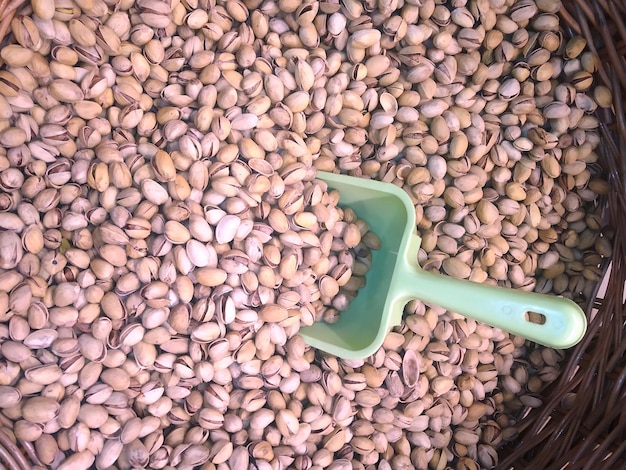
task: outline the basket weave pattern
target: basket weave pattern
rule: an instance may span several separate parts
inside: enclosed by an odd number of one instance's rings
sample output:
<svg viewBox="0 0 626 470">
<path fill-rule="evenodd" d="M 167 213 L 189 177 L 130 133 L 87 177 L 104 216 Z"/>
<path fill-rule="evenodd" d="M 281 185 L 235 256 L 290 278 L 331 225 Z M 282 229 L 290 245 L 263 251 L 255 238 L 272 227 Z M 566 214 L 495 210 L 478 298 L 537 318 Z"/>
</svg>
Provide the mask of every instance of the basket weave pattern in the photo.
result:
<svg viewBox="0 0 626 470">
<path fill-rule="evenodd" d="M 558 470 L 562 468 L 573 469 L 619 468 L 626 458 L 626 359 L 624 285 L 626 273 L 626 226 L 624 220 L 626 204 L 626 115 L 624 109 L 626 102 L 626 3 L 612 0 L 566 0 L 559 14 L 565 31 L 584 36 L 591 51 L 599 56 L 598 78 L 601 83 L 611 89 L 614 99 L 614 108 L 598 114 L 602 125 L 603 143 L 601 150 L 602 165 L 608 173 L 611 190 L 607 198 L 605 215 L 607 226 L 613 237 L 613 256 L 611 270 L 606 279 L 606 292 L 588 305 L 590 325 L 586 336 L 580 344 L 569 352 L 560 379 L 544 392 L 544 406 L 520 420 L 520 438 L 503 453 L 507 456 L 501 463 L 501 468 Z"/>
</svg>

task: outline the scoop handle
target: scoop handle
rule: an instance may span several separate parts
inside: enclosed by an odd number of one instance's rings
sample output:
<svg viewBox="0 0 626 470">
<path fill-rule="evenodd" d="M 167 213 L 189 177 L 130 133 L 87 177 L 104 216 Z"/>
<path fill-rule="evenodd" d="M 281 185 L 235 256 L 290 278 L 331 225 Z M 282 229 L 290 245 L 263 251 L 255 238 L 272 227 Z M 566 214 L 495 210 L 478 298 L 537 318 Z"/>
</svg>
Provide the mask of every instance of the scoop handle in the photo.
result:
<svg viewBox="0 0 626 470">
<path fill-rule="evenodd" d="M 582 309 L 573 301 L 565 298 L 461 280 L 448 276 L 425 271 L 418 265 L 415 244 L 419 247 L 419 238 L 413 234 L 412 247 L 407 253 L 407 281 L 412 277 L 412 281 L 405 283 L 411 285 L 411 295 L 415 298 L 443 307 L 454 312 L 526 338 L 537 343 L 558 349 L 568 348 L 578 343 L 583 337 L 587 327 L 586 317 Z M 535 323 L 528 320 L 527 315 L 530 312 L 543 315 L 544 324 Z"/>
</svg>

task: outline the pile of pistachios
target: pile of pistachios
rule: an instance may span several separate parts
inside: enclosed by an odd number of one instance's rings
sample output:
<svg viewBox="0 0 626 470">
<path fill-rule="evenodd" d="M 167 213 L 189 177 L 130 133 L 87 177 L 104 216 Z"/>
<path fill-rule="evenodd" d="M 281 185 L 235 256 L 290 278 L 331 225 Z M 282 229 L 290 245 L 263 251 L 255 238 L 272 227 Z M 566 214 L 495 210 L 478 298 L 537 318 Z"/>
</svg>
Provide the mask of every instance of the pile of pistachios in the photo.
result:
<svg viewBox="0 0 626 470">
<path fill-rule="evenodd" d="M 610 90 L 593 84 L 597 61 L 580 37 L 566 38 L 559 28 L 559 2 L 551 0 L 34 0 L 12 20 L 8 44 L 1 49 L 0 88 L 0 412 L 16 438 L 34 448 L 33 468 L 72 469 L 334 469 L 487 469 L 497 467 L 499 446 L 516 438 L 516 418 L 541 405 L 541 390 L 558 377 L 563 354 L 414 299 L 406 306 L 404 318 L 374 355 L 363 360 L 344 360 L 309 347 L 298 333 L 301 326 L 335 321 L 364 284 L 379 239 L 316 175 L 319 169 L 388 182 L 404 188 L 414 202 L 422 243 L 418 260 L 424 268 L 475 281 L 587 300 L 599 279 L 601 259 L 611 255 L 611 240 L 602 233 L 600 196 L 608 190 L 598 163 L 599 132 L 594 110 L 611 105 Z"/>
</svg>

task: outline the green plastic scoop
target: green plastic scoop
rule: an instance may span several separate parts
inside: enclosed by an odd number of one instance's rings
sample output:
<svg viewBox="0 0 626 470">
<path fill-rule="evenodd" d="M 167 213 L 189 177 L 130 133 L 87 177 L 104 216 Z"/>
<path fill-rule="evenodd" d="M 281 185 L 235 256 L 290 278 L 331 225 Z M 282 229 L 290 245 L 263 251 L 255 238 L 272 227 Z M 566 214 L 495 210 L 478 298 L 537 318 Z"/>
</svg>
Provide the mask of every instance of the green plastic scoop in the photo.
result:
<svg viewBox="0 0 626 470">
<path fill-rule="evenodd" d="M 341 205 L 351 207 L 360 218 L 366 221 L 382 242 L 381 249 L 373 252 L 372 267 L 366 276 L 366 284 L 351 303 L 348 310 L 342 313 L 338 322 L 333 324 L 319 322 L 301 329 L 300 333 L 309 345 L 345 359 L 362 359 L 376 352 L 390 329 L 401 322 L 404 306 L 413 299 L 420 299 L 544 345 L 559 349 L 571 347 L 582 339 L 587 325 L 585 314 L 578 305 L 569 299 L 466 281 L 422 270 L 416 261 L 421 240 L 416 231 L 414 205 L 404 190 L 392 184 L 323 172 L 318 172 L 318 178 L 327 182 L 329 188 L 339 190 Z M 543 324 L 533 322 L 527 317 L 529 312 L 543 315 Z"/>
</svg>

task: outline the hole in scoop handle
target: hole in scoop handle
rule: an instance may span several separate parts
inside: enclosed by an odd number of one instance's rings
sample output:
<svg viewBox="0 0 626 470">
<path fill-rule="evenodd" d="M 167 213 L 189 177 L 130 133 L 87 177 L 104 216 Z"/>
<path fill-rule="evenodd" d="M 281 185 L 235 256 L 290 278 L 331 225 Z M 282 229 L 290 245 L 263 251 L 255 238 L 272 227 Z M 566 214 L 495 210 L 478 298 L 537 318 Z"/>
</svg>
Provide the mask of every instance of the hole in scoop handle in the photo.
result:
<svg viewBox="0 0 626 470">
<path fill-rule="evenodd" d="M 586 317 L 582 309 L 574 302 L 565 298 L 477 283 L 425 271 L 418 267 L 415 260 L 408 260 L 414 269 L 411 295 L 426 302 L 435 304 L 454 312 L 526 338 L 540 344 L 558 349 L 564 349 L 575 345 L 582 339 L 587 327 Z M 528 312 L 544 315 L 545 320 L 542 324 L 533 321 Z"/>
</svg>

